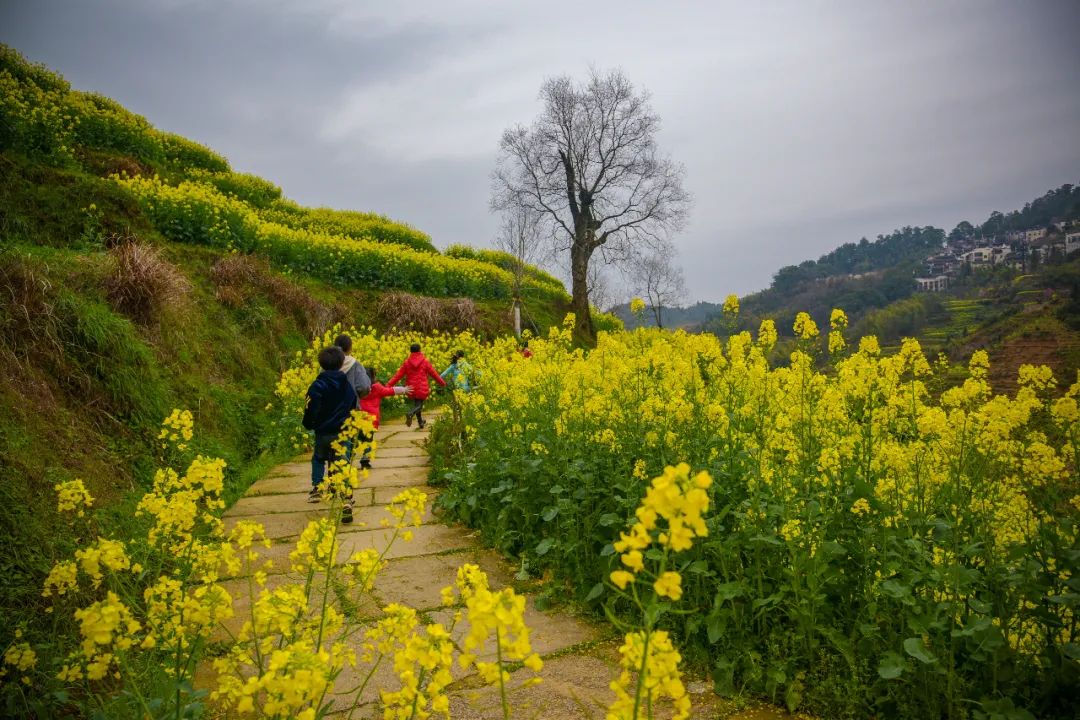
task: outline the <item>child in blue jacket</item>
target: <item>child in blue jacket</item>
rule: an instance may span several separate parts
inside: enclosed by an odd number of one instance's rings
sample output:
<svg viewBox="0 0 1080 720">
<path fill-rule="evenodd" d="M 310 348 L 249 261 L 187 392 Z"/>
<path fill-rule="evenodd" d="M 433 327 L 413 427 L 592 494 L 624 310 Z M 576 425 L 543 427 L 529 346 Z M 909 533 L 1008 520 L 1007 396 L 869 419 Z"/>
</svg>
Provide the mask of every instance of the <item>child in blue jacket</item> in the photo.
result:
<svg viewBox="0 0 1080 720">
<path fill-rule="evenodd" d="M 320 350 L 318 360 L 322 371 L 308 389 L 306 405 L 303 418 L 303 427 L 314 432 L 314 447 L 312 459 L 312 488 L 309 495 L 309 502 L 318 502 L 320 498 L 319 486 L 325 477 L 327 465 L 335 459 L 332 446 L 345 422 L 358 403 L 357 395 L 351 382 L 341 370 L 345 357 L 343 350 L 335 345 Z M 342 522 L 347 523 L 352 521 L 351 500 L 343 507 Z"/>
</svg>

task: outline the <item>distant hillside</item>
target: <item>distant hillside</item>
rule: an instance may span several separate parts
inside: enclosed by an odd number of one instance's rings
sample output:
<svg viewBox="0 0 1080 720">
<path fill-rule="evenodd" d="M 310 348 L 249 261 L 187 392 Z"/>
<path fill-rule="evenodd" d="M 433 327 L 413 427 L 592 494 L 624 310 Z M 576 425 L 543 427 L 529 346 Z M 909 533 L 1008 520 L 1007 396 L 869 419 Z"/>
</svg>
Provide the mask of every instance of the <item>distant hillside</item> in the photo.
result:
<svg viewBox="0 0 1080 720">
<path fill-rule="evenodd" d="M 953 242 L 1003 242 L 1007 233 L 1031 229 L 1044 229 L 1051 223 L 1080 219 L 1080 187 L 1068 183 L 1026 204 L 1022 209 L 1004 213 L 995 211 L 979 226 L 963 220 L 950 232 L 930 226 L 907 226 L 871 241 L 865 238 L 856 243 L 847 243 L 817 259 L 783 267 L 777 271 L 769 288 L 742 299 L 741 327 L 754 329 L 764 317 L 775 318 L 781 334 L 789 333 L 794 316 L 801 311 L 808 311 L 821 326 L 826 326 L 831 308 L 842 307 L 856 324 L 869 313 L 913 296 L 916 291 L 915 276 L 923 271 L 923 260 Z M 698 327 L 705 330 L 724 331 L 724 324 L 718 311 Z M 965 280 L 960 294 L 970 293 L 985 275 L 978 274 Z"/>
<path fill-rule="evenodd" d="M 723 309 L 721 304 L 702 301 L 686 307 L 663 307 L 661 315 L 662 321 L 665 327 L 672 328 L 694 328 L 720 313 Z M 619 318 L 629 330 L 639 327 L 653 327 L 656 323 L 651 311 L 643 314 L 640 320 L 630 310 L 628 302 L 610 308 L 607 312 Z"/>
<path fill-rule="evenodd" d="M 1002 392 L 1015 390 L 1018 369 L 1021 364 L 1044 364 L 1052 368 L 1063 386 L 1074 382 L 1080 365 L 1080 257 L 1063 264 L 1044 267 L 1035 273 L 1023 274 L 1008 271 L 988 272 L 975 284 L 959 286 L 946 293 L 919 293 L 865 314 L 849 329 L 852 337 L 875 335 L 886 350 L 898 346 L 904 337 L 917 337 L 926 353 L 931 356 L 941 353 L 961 363 L 976 349 L 986 349 L 990 356 L 992 386 Z"/>
</svg>

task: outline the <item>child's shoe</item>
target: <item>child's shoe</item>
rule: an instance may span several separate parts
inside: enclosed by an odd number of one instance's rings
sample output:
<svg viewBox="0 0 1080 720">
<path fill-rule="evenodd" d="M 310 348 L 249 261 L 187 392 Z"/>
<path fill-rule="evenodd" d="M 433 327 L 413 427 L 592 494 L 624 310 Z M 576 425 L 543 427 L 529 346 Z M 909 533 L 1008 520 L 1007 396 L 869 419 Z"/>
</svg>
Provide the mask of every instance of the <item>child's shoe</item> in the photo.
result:
<svg viewBox="0 0 1080 720">
<path fill-rule="evenodd" d="M 362 457 L 360 461 L 360 466 L 362 469 L 371 470 L 372 466 L 370 459 L 366 457 Z"/>
<path fill-rule="evenodd" d="M 412 415 L 407 413 L 405 416 L 405 423 L 407 427 L 411 427 L 412 425 Z"/>
<path fill-rule="evenodd" d="M 426 421 L 422 419 L 418 419 L 418 429 L 424 429 L 426 425 Z"/>
<path fill-rule="evenodd" d="M 320 490 L 317 486 L 313 486 L 308 496 L 308 503 L 316 503 L 320 502 L 321 498 Z"/>
</svg>

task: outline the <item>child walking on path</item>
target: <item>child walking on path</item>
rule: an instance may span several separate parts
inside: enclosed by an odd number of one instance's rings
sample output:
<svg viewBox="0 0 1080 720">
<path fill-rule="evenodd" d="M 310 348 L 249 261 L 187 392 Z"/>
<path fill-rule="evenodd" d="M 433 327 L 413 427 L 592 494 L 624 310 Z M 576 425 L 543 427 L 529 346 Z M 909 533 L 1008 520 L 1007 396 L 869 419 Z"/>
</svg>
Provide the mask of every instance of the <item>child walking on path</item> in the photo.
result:
<svg viewBox="0 0 1080 720">
<path fill-rule="evenodd" d="M 452 392 L 450 400 L 455 424 L 461 419 L 461 409 L 454 391 L 469 392 L 473 389 L 471 379 L 472 371 L 471 367 L 465 359 L 465 352 L 457 349 L 453 354 L 450 365 L 440 375 Z"/>
<path fill-rule="evenodd" d="M 323 482 L 328 464 L 334 460 L 334 451 L 332 446 L 348 417 L 358 406 L 357 394 L 342 369 L 346 354 L 336 345 L 325 348 L 319 353 L 318 360 L 322 371 L 308 389 L 306 405 L 302 422 L 305 428 L 314 432 L 314 448 L 312 458 L 312 488 L 309 495 L 309 502 L 318 502 L 320 498 L 319 485 Z M 342 522 L 352 522 L 351 498 L 343 507 Z"/>
<path fill-rule="evenodd" d="M 393 386 L 403 378 L 412 389 L 408 395 L 412 402 L 412 406 L 405 416 L 406 425 L 410 427 L 414 416 L 420 429 L 427 425 L 422 416 L 424 402 L 430 395 L 429 377 L 434 380 L 440 385 L 445 387 L 446 383 L 421 351 L 421 346 L 414 343 L 410 348 L 410 355 L 386 385 Z"/>
<path fill-rule="evenodd" d="M 366 371 L 370 384 L 370 391 L 360 399 L 359 404 L 360 409 L 372 416 L 372 420 L 375 430 L 379 428 L 381 413 L 381 402 L 383 398 L 412 392 L 412 388 L 408 386 L 387 386 L 378 382 L 376 378 L 376 368 L 368 367 Z M 370 443 L 374 437 L 363 437 L 362 439 L 367 445 L 360 463 L 362 468 L 370 469 L 371 465 L 369 456 L 370 452 Z"/>
</svg>

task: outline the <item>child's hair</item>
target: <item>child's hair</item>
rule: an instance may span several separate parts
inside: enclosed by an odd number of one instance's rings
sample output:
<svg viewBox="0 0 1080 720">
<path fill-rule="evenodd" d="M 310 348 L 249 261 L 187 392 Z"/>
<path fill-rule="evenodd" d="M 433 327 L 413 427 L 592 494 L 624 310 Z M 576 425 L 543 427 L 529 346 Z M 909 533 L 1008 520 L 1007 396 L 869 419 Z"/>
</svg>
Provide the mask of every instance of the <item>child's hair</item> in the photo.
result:
<svg viewBox="0 0 1080 720">
<path fill-rule="evenodd" d="M 410 347 L 410 352 L 416 353 L 421 351 L 421 347 L 419 343 L 413 343 Z"/>
<path fill-rule="evenodd" d="M 376 380 L 376 368 L 373 366 L 365 366 L 365 370 L 371 383 L 374 383 Z"/>
<path fill-rule="evenodd" d="M 351 351 L 353 343 L 351 337 L 345 334 L 340 334 L 334 341 L 334 345 L 338 347 L 346 354 L 347 354 Z"/>
<path fill-rule="evenodd" d="M 345 355 L 342 349 L 336 345 L 332 345 L 321 350 L 318 356 L 318 361 L 321 368 L 326 371 L 340 370 L 344 362 Z"/>
<path fill-rule="evenodd" d="M 458 349 L 453 353 L 452 358 L 452 362 L 455 362 L 465 357 L 465 351 Z"/>
</svg>

